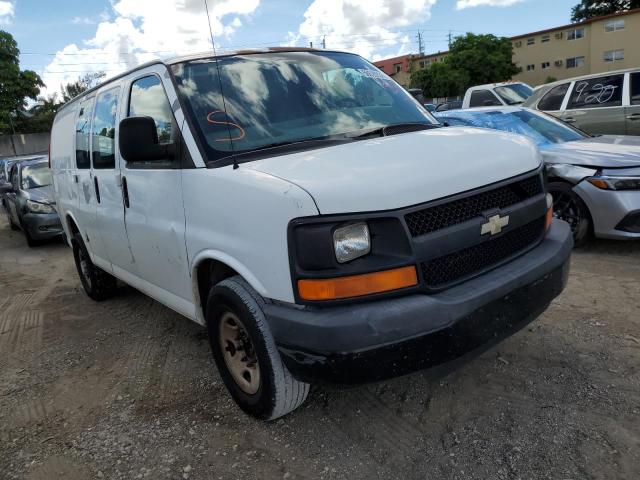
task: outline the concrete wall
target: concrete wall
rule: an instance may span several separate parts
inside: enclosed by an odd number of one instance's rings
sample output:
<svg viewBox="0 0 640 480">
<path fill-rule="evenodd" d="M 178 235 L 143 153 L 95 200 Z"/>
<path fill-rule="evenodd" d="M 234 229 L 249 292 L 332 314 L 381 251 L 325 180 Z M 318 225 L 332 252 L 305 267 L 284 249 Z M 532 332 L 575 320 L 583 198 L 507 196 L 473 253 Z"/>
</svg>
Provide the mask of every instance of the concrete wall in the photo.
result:
<svg viewBox="0 0 640 480">
<path fill-rule="evenodd" d="M 50 139 L 50 133 L 35 133 L 32 134 L 0 135 L 0 157 L 35 154 L 48 152 Z"/>
</svg>

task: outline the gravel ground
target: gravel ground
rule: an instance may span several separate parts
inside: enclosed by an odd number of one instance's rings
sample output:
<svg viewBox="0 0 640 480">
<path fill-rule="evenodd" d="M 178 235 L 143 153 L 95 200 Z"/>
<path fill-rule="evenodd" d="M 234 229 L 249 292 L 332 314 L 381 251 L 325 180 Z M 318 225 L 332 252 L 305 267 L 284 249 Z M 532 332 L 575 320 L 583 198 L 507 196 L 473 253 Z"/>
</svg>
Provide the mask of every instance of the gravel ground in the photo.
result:
<svg viewBox="0 0 640 480">
<path fill-rule="evenodd" d="M 373 479 L 638 479 L 640 470 L 640 244 L 597 241 L 574 254 L 570 282 L 564 294 L 528 328 L 443 379 L 434 380 L 424 372 L 352 389 L 314 388 L 307 403 L 296 412 L 273 423 L 261 423 L 242 414 L 228 396 L 211 358 L 205 330 L 129 287 L 122 287 L 116 298 L 97 304 L 83 293 L 68 247 L 56 242 L 29 249 L 20 232 L 11 232 L 3 221 L 0 231 L 0 479 L 121 479 Z"/>
</svg>

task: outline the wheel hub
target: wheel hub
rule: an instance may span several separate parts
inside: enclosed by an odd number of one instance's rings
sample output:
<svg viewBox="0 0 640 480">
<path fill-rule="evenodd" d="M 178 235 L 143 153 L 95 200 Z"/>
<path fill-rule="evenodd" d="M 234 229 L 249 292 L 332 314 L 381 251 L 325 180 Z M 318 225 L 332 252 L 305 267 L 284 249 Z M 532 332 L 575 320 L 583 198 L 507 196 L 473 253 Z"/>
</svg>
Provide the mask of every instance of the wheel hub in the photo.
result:
<svg viewBox="0 0 640 480">
<path fill-rule="evenodd" d="M 234 313 L 230 312 L 225 312 L 222 317 L 219 326 L 219 341 L 221 350 L 228 370 L 231 374 L 238 387 L 244 392 L 251 395 L 255 394 L 258 390 L 260 386 L 260 371 L 259 366 L 253 345 L 244 325 Z"/>
</svg>

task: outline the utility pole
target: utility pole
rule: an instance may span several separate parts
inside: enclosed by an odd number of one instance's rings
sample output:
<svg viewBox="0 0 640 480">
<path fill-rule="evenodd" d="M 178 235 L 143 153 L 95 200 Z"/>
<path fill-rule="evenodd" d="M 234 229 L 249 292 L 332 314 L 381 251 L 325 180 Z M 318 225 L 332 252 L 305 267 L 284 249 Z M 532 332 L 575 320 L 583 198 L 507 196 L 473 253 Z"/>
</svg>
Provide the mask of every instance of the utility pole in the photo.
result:
<svg viewBox="0 0 640 480">
<path fill-rule="evenodd" d="M 326 49 L 326 35 L 323 35 L 322 44 L 322 48 L 325 49 Z"/>
<path fill-rule="evenodd" d="M 451 48 L 452 40 L 452 34 L 451 30 L 449 30 L 448 37 L 448 45 L 449 49 Z"/>
<path fill-rule="evenodd" d="M 311 49 L 313 49 L 313 43 L 311 40 L 309 44 Z"/>
<path fill-rule="evenodd" d="M 417 36 L 418 41 L 418 45 L 419 55 L 422 56 L 424 55 L 424 48 L 423 43 L 422 36 L 420 31 L 418 31 Z"/>
</svg>

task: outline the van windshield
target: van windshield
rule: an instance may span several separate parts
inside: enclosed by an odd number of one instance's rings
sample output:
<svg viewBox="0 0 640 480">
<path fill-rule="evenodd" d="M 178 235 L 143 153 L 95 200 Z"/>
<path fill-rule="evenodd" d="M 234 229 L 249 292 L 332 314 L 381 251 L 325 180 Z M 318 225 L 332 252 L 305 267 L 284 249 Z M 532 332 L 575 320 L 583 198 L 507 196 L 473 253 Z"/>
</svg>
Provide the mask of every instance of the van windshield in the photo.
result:
<svg viewBox="0 0 640 480">
<path fill-rule="evenodd" d="M 271 52 L 263 54 L 236 55 L 215 60 L 209 59 L 185 62 L 173 66 L 179 93 L 210 161 L 227 157 L 234 153 L 242 153 L 309 140 L 341 138 L 348 141 L 367 131 L 395 124 L 414 123 L 437 125 L 437 121 L 397 83 L 374 66 L 357 55 L 331 52 Z"/>
</svg>

